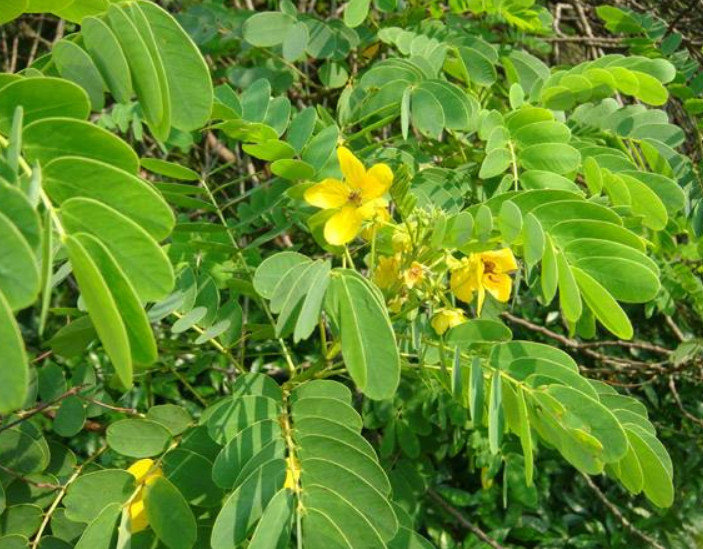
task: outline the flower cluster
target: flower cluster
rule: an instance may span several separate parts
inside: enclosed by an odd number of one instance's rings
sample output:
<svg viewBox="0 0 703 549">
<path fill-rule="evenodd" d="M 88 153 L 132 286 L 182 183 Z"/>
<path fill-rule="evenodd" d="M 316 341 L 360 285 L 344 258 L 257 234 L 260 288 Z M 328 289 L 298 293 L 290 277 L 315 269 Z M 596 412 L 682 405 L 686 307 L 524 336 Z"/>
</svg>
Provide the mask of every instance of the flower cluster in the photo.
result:
<svg viewBox="0 0 703 549">
<path fill-rule="evenodd" d="M 390 246 L 393 255 L 384 254 L 371 258 L 372 276 L 375 284 L 389 296 L 389 310 L 396 313 L 413 297 L 416 306 L 424 302 L 435 302 L 439 304 L 431 321 L 432 328 L 441 335 L 451 328 L 466 321 L 466 313 L 447 298 L 449 292 L 459 301 L 469 305 L 476 300 L 476 315 L 481 315 L 487 293 L 500 302 L 508 302 L 513 287 L 511 275 L 518 267 L 515 257 L 509 248 L 471 253 L 459 259 L 444 251 L 440 255 L 427 244 L 433 228 L 425 230 L 420 242 L 415 242 L 418 225 L 412 221 L 398 225 L 392 224 L 388 201 L 385 196 L 394 181 L 393 171 L 385 163 L 376 164 L 367 170 L 363 163 L 348 149 L 342 146 L 338 148 L 337 153 L 343 180 L 328 178 L 308 188 L 303 196 L 309 204 L 331 212 L 324 226 L 324 239 L 332 245 L 346 245 L 360 235 L 375 244 L 377 227 L 386 227 L 391 231 Z M 449 289 L 445 281 L 449 278 Z"/>
</svg>

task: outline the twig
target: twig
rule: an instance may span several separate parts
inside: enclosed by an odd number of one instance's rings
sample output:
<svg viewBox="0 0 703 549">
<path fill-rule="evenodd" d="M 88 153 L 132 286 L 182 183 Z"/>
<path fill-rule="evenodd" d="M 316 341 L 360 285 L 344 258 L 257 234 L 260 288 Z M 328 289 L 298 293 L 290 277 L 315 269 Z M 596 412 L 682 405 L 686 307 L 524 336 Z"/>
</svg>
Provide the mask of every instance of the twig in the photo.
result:
<svg viewBox="0 0 703 549">
<path fill-rule="evenodd" d="M 47 511 L 41 524 L 31 544 L 30 549 L 37 549 L 42 535 L 48 524 L 53 514 L 56 510 L 61 500 L 66 493 L 70 485 L 75 481 L 86 466 L 94 461 L 106 450 L 107 446 L 103 446 L 94 454 L 79 466 L 73 474 L 60 489 L 56 497 Z"/>
<path fill-rule="evenodd" d="M 674 377 L 670 375 L 669 380 L 669 387 L 671 391 L 677 405 L 680 410 L 684 416 L 698 425 L 703 426 L 703 418 L 700 418 L 692 414 L 684 408 L 683 404 L 681 400 L 675 384 Z"/>
<path fill-rule="evenodd" d="M 491 546 L 494 549 L 507 549 L 487 534 L 479 527 L 474 524 L 462 513 L 448 502 L 438 493 L 434 489 L 430 488 L 427 493 L 428 493 L 429 497 L 439 504 L 445 511 L 457 520 L 459 524 L 468 529 L 484 542 Z"/>
<path fill-rule="evenodd" d="M 212 132 L 208 132 L 206 137 L 207 145 L 223 160 L 227 163 L 235 163 L 237 159 L 236 155 L 220 141 L 217 138 Z"/>
<path fill-rule="evenodd" d="M 0 433 L 17 425 L 38 414 L 41 413 L 53 405 L 77 393 L 86 386 L 84 385 L 79 385 L 72 388 L 48 402 L 40 404 L 34 408 L 24 412 L 20 418 L 5 425 L 0 425 Z"/>
<path fill-rule="evenodd" d="M 585 344 L 582 343 L 558 333 L 507 312 L 503 312 L 501 316 L 513 323 L 524 327 L 558 341 L 567 347 L 580 352 L 601 362 L 613 365 L 617 367 L 627 367 L 638 366 L 652 368 L 658 370 L 662 370 L 662 364 L 645 362 L 613 357 L 594 350 L 590 347 L 596 346 L 589 343 Z M 647 346 L 651 344 L 633 342 L 625 342 L 631 347 L 644 345 Z"/>
<path fill-rule="evenodd" d="M 34 481 L 26 477 L 24 474 L 9 468 L 1 464 L 0 465 L 0 470 L 1 470 L 10 475 L 36 487 L 42 489 L 57 489 L 61 488 L 61 485 L 50 483 L 40 482 Z"/>
<path fill-rule="evenodd" d="M 649 544 L 649 546 L 655 549 L 666 549 L 659 542 L 634 526 L 622 513 L 607 497 L 593 481 L 588 475 L 581 473 L 587 484 L 594 492 L 601 501 L 608 509 L 621 523 L 625 528 L 638 537 Z"/>
<path fill-rule="evenodd" d="M 683 342 L 686 338 L 684 334 L 669 315 L 665 315 L 665 320 L 667 324 L 679 341 Z"/>
</svg>

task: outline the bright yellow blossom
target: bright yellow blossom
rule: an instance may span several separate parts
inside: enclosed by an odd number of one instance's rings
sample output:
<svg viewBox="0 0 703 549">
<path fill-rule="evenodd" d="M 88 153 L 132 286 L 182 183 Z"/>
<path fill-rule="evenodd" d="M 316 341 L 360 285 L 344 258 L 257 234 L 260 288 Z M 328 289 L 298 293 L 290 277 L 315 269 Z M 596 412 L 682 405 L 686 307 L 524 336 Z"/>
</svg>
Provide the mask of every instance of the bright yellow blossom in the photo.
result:
<svg viewBox="0 0 703 549">
<path fill-rule="evenodd" d="M 309 204 L 327 210 L 334 210 L 333 214 L 327 221 L 324 228 L 324 236 L 326 241 L 333 245 L 343 245 L 354 239 L 359 233 L 363 222 L 377 216 L 379 208 L 385 208 L 388 202 L 382 197 L 389 189 L 393 180 L 393 173 L 386 164 L 377 164 L 367 170 L 359 159 L 345 147 L 339 147 L 337 151 L 340 167 L 344 177 L 342 181 L 332 178 L 325 179 L 306 190 L 304 197 Z"/>
<path fill-rule="evenodd" d="M 373 279 L 377 286 L 382 289 L 389 289 L 399 280 L 400 270 L 400 259 L 398 255 L 392 256 L 380 256 L 378 259 L 378 264 L 373 275 Z"/>
<path fill-rule="evenodd" d="M 477 311 L 480 315 L 485 298 L 486 291 L 492 295 L 500 302 L 507 302 L 510 297 L 512 285 L 511 273 L 517 269 L 517 263 L 512 252 L 508 247 L 500 250 L 477 253 L 472 253 L 468 258 L 464 258 L 459 266 L 452 271 L 450 282 L 451 290 L 459 300 L 469 303 L 473 300 L 475 291 L 478 295 Z"/>
<path fill-rule="evenodd" d="M 464 312 L 459 309 L 440 309 L 433 317 L 431 321 L 431 325 L 437 334 L 442 335 L 449 329 L 467 321 Z"/>
<path fill-rule="evenodd" d="M 148 527 L 148 519 L 145 508 L 144 499 L 144 486 L 151 484 L 157 477 L 164 476 L 160 467 L 154 467 L 154 461 L 150 459 L 143 459 L 136 462 L 129 467 L 128 472 L 134 476 L 139 486 L 137 494 L 132 500 L 129 506 L 131 532 L 134 533 L 144 530 Z"/>
<path fill-rule="evenodd" d="M 416 285 L 424 280 L 424 266 L 420 263 L 415 261 L 411 264 L 410 268 L 403 272 L 403 278 L 404 282 L 408 289 L 412 289 Z"/>
</svg>

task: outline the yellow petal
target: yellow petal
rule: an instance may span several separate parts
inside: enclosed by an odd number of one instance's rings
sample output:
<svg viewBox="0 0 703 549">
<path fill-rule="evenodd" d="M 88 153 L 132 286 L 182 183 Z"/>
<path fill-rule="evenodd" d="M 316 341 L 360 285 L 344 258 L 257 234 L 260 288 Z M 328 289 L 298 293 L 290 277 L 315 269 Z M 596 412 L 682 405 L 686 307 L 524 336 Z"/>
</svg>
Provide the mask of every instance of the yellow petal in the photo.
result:
<svg viewBox="0 0 703 549">
<path fill-rule="evenodd" d="M 477 316 L 480 316 L 485 299 L 485 293 L 486 295 L 485 288 L 481 285 L 479 285 L 478 290 L 477 311 Z"/>
<path fill-rule="evenodd" d="M 499 250 L 483 252 L 480 255 L 484 263 L 489 263 L 493 264 L 493 269 L 485 269 L 490 270 L 495 273 L 504 273 L 513 271 L 517 269 L 517 265 L 516 260 L 512 252 L 509 248 L 504 248 Z"/>
<path fill-rule="evenodd" d="M 364 200 L 368 200 L 380 197 L 384 195 L 392 185 L 393 179 L 393 173 L 388 165 L 381 163 L 373 166 L 369 169 L 363 182 L 362 189 L 362 193 Z"/>
<path fill-rule="evenodd" d="M 338 147 L 337 152 L 340 168 L 345 178 L 348 185 L 353 188 L 362 188 L 366 176 L 366 170 L 363 164 L 350 150 L 345 147 Z"/>
<path fill-rule="evenodd" d="M 355 207 L 351 206 L 344 206 L 327 221 L 324 228 L 324 237 L 327 242 L 333 245 L 343 245 L 354 239 L 359 232 L 361 227 L 362 219 Z"/>
<path fill-rule="evenodd" d="M 450 289 L 458 299 L 466 303 L 470 303 L 473 299 L 475 291 L 479 290 L 480 286 L 480 282 L 483 274 L 483 264 L 474 253 L 467 259 L 462 260 L 461 264 L 462 266 L 452 272 L 450 279 Z"/>
<path fill-rule="evenodd" d="M 506 302 L 510 299 L 512 283 L 511 277 L 506 274 L 498 273 L 500 274 L 486 274 L 483 278 L 483 287 L 500 302 Z"/>
<path fill-rule="evenodd" d="M 434 330 L 440 335 L 444 334 L 449 329 L 466 321 L 463 311 L 456 309 L 440 309 L 434 316 L 431 321 L 431 324 Z"/>
<path fill-rule="evenodd" d="M 305 191 L 304 196 L 305 200 L 311 205 L 324 209 L 329 209 L 342 207 L 348 201 L 351 190 L 347 185 L 338 180 L 330 178 L 312 186 Z"/>
<path fill-rule="evenodd" d="M 141 483 L 150 471 L 154 463 L 153 459 L 142 459 L 137 461 L 130 466 L 127 471 L 133 475 L 138 483 Z"/>
<path fill-rule="evenodd" d="M 383 216 L 384 215 L 382 211 L 386 209 L 389 203 L 383 198 L 378 198 L 364 203 L 357 209 L 362 219 L 366 220 Z"/>
<path fill-rule="evenodd" d="M 130 524 L 130 529 L 132 533 L 136 533 L 145 529 L 149 525 L 141 490 L 140 492 L 131 503 L 129 508 Z"/>
</svg>

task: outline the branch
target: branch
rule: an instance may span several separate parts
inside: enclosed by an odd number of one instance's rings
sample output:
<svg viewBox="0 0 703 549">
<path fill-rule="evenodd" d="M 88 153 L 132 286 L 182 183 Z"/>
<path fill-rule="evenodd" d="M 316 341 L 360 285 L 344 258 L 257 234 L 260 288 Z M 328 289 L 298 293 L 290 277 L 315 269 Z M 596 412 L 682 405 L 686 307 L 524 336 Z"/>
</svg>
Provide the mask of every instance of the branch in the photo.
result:
<svg viewBox="0 0 703 549">
<path fill-rule="evenodd" d="M 489 545 L 494 549 L 507 549 L 501 545 L 487 534 L 480 528 L 474 524 L 462 513 L 448 502 L 437 492 L 431 488 L 427 492 L 430 498 L 436 502 L 461 525 L 468 529 L 484 542 Z"/>
<path fill-rule="evenodd" d="M 85 385 L 79 385 L 72 388 L 50 401 L 41 404 L 23 413 L 20 418 L 5 425 L 0 425 L 0 433 L 42 412 L 53 405 L 69 397 L 74 395 L 84 388 L 85 388 Z"/>
<path fill-rule="evenodd" d="M 600 345 L 609 346 L 613 346 L 618 345 L 629 348 L 637 348 L 669 355 L 670 351 L 664 348 L 645 342 L 634 342 L 618 341 L 594 343 L 583 343 L 570 338 L 507 312 L 503 312 L 501 316 L 514 324 L 522 326 L 530 330 L 555 340 L 559 342 L 566 347 L 582 353 L 598 361 L 616 366 L 617 368 L 630 367 L 645 367 L 659 371 L 663 369 L 662 364 L 658 363 L 652 363 L 621 358 L 613 357 L 592 349 L 592 348 Z"/>
<path fill-rule="evenodd" d="M 622 513 L 607 497 L 593 481 L 588 475 L 581 473 L 587 484 L 607 508 L 621 523 L 625 528 L 655 549 L 666 549 L 659 542 L 634 526 Z"/>
</svg>

